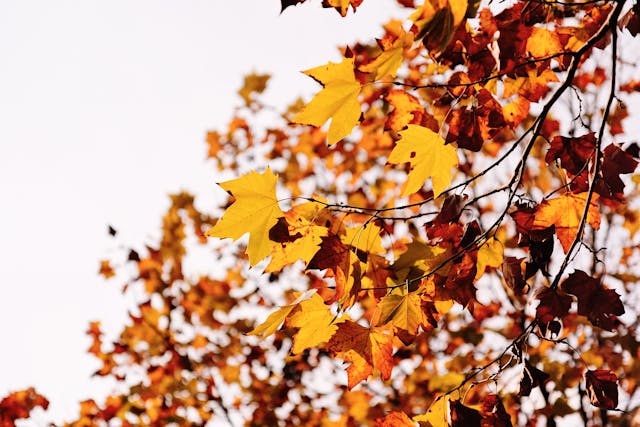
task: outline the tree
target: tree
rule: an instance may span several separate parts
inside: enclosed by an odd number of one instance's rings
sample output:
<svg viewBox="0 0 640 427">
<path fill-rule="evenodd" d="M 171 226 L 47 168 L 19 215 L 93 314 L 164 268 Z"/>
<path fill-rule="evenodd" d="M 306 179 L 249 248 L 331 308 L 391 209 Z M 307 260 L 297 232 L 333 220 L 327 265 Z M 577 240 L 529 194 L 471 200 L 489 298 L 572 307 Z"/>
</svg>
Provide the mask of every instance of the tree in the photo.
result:
<svg viewBox="0 0 640 427">
<path fill-rule="evenodd" d="M 640 6 L 624 0 L 545 1 L 535 0 L 487 5 L 461 0 L 430 0 L 419 6 L 412 0 L 396 0 L 412 14 L 407 22 L 389 21 L 380 39 L 342 48 L 343 60 L 304 71 L 322 86 L 310 102 L 299 100 L 277 116 L 259 100 L 270 76 L 250 74 L 239 93 L 244 102 L 224 131 L 211 131 L 206 140 L 213 165 L 233 178 L 219 183 L 230 199 L 218 212 L 201 212 L 192 194 L 173 194 L 157 245 L 131 249 L 121 260 L 103 260 L 100 271 L 106 277 L 127 277 L 124 293 L 140 287 L 145 293 L 116 342 L 102 343 L 99 321 L 90 324 L 91 352 L 102 362 L 96 375 L 114 377 L 124 388 L 101 402 L 81 401 L 78 419 L 65 425 L 219 425 L 224 419 L 231 425 L 405 426 L 623 425 L 638 403 L 638 245 L 639 213 L 636 169 L 640 147 L 625 132 L 626 104 L 632 103 L 640 85 L 633 77 L 633 57 L 619 57 L 618 48 L 640 33 Z M 0 402 L 0 424 L 7 427 L 48 401 L 31 389 L 11 394 Z M 208 275 L 189 270 L 185 260 L 205 254 L 217 271 Z M 323 0 L 323 5 L 346 15 L 364 0 Z M 296 13 L 290 7 L 306 0 L 281 0 L 283 13 Z"/>
</svg>

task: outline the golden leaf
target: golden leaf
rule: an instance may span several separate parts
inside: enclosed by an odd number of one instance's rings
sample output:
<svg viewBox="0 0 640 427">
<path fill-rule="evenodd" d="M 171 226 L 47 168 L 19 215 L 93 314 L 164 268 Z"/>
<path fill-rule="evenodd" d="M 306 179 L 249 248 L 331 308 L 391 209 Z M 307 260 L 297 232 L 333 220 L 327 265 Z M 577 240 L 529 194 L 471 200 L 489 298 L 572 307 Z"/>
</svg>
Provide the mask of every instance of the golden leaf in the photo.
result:
<svg viewBox="0 0 640 427">
<path fill-rule="evenodd" d="M 252 267 L 270 254 L 272 248 L 275 243 L 269 239 L 269 231 L 277 222 L 279 217 L 284 215 L 278 204 L 275 190 L 277 178 L 268 167 L 262 175 L 254 171 L 237 179 L 218 184 L 225 190 L 232 194 L 235 200 L 215 226 L 208 230 L 207 235 L 213 237 L 238 239 L 248 232 L 250 235 L 246 252 L 248 256 Z"/>
<path fill-rule="evenodd" d="M 253 93 L 262 93 L 266 88 L 267 83 L 270 77 L 269 73 L 264 75 L 252 73 L 246 76 L 245 75 L 243 87 L 237 92 L 244 100 L 246 105 L 248 106 L 253 102 Z"/>
<path fill-rule="evenodd" d="M 503 262 L 503 255 L 504 249 L 502 243 L 494 238 L 490 238 L 486 243 L 482 245 L 478 251 L 476 279 L 480 278 L 484 273 L 487 266 L 496 268 L 501 266 Z"/>
<path fill-rule="evenodd" d="M 389 294 L 382 298 L 378 306 L 380 311 L 380 324 L 385 324 L 389 323 L 398 328 L 403 329 L 413 335 L 417 333 L 419 325 L 428 323 L 421 306 L 422 300 L 419 294 L 413 292 L 402 295 L 400 294 Z"/>
<path fill-rule="evenodd" d="M 537 27 L 533 27 L 531 34 L 527 40 L 526 45 L 526 50 L 535 58 L 544 58 L 558 53 L 563 50 L 558 34 L 545 28 Z"/>
<path fill-rule="evenodd" d="M 321 127 L 331 118 L 328 134 L 328 144 L 334 144 L 349 135 L 358 122 L 361 114 L 358 98 L 361 88 L 360 83 L 356 81 L 354 70 L 354 58 L 346 58 L 340 63 L 331 63 L 305 71 L 304 73 L 321 83 L 324 87 L 301 112 L 296 115 L 291 122 L 296 123 Z"/>
<path fill-rule="evenodd" d="M 297 307 L 300 303 L 309 299 L 316 295 L 316 290 L 313 289 L 299 295 L 294 301 L 287 305 L 278 309 L 270 314 L 266 320 L 261 324 L 248 333 L 248 335 L 258 335 L 265 337 L 274 333 L 281 325 L 292 310 Z"/>
<path fill-rule="evenodd" d="M 338 327 L 337 324 L 343 321 L 340 319 L 336 319 L 336 317 L 318 294 L 314 293 L 310 299 L 303 301 L 299 304 L 299 308 L 287 321 L 287 326 L 300 328 L 294 336 L 294 341 L 292 351 L 294 354 L 298 354 L 308 348 L 316 347 L 328 341 L 335 333 Z"/>
<path fill-rule="evenodd" d="M 543 229 L 555 225 L 556 234 L 566 254 L 576 236 L 586 206 L 587 193 L 581 193 L 579 194 L 566 194 L 554 199 L 543 201 L 539 206 L 533 222 L 533 227 L 537 229 Z M 598 195 L 594 194 L 591 200 L 587 213 L 586 222 L 595 229 L 598 229 L 600 225 L 600 212 L 596 203 Z"/>
<path fill-rule="evenodd" d="M 436 399 L 425 414 L 413 417 L 413 420 L 417 422 L 427 422 L 433 427 L 449 427 L 448 416 L 449 412 L 448 401 L 449 399 L 445 394 Z"/>
<path fill-rule="evenodd" d="M 388 76 L 392 78 L 396 78 L 396 73 L 403 61 L 404 38 L 398 38 L 391 47 L 384 51 L 373 61 L 359 68 L 361 72 L 371 73 L 375 72 L 374 77 L 375 80 L 382 80 L 383 78 Z"/>
<path fill-rule="evenodd" d="M 382 247 L 380 235 L 381 228 L 373 224 L 368 224 L 365 226 L 351 227 L 346 229 L 346 235 L 341 237 L 343 243 L 354 247 L 362 251 L 367 252 L 380 254 L 385 252 L 384 248 Z"/>
<path fill-rule="evenodd" d="M 450 184 L 452 176 L 450 170 L 458 164 L 458 159 L 454 146 L 446 145 L 444 139 L 434 132 L 427 128 L 415 125 L 409 125 L 407 129 L 400 132 L 401 138 L 390 154 L 388 161 L 393 164 L 410 163 L 411 169 L 401 195 L 403 197 L 416 192 L 423 186 L 427 178 L 432 178 L 434 197 L 438 197 Z"/>
<path fill-rule="evenodd" d="M 308 263 L 319 249 L 323 236 L 327 236 L 328 232 L 326 227 L 319 226 L 301 217 L 296 218 L 292 218 L 288 228 L 290 236 L 300 236 L 292 241 L 275 244 L 273 248 L 271 261 L 264 272 L 273 272 L 282 270 L 284 266 L 292 264 L 297 261 L 301 260 Z M 288 212 L 285 216 L 289 219 Z"/>
</svg>

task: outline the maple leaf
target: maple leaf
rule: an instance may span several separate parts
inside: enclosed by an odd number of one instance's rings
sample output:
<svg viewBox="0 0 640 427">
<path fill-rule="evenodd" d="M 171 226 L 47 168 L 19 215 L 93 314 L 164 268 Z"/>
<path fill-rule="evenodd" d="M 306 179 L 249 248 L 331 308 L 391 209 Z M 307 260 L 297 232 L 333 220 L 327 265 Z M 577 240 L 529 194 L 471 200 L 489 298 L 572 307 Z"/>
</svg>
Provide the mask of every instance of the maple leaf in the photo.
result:
<svg viewBox="0 0 640 427">
<path fill-rule="evenodd" d="M 253 93 L 262 93 L 266 88 L 267 83 L 270 78 L 270 74 L 259 74 L 253 73 L 245 76 L 243 86 L 237 93 L 244 99 L 246 105 L 249 106 L 253 101 Z"/>
<path fill-rule="evenodd" d="M 590 320 L 593 325 L 611 331 L 617 326 L 617 316 L 624 314 L 625 310 L 620 297 L 615 290 L 605 288 L 601 281 L 580 270 L 576 270 L 561 284 L 564 291 L 577 297 L 578 303 L 578 314 L 585 316 Z"/>
<path fill-rule="evenodd" d="M 406 92 L 401 90 L 391 90 L 385 95 L 385 100 L 393 106 L 394 110 L 389 114 L 385 123 L 385 128 L 390 130 L 399 131 L 406 127 L 409 123 L 414 124 L 421 124 L 422 118 L 428 114 L 417 98 Z"/>
<path fill-rule="evenodd" d="M 542 324 L 545 324 L 552 321 L 557 318 L 561 319 L 566 316 L 571 306 L 571 297 L 559 290 L 545 287 L 543 290 L 538 293 L 537 298 L 539 302 L 536 312 L 536 316 Z"/>
<path fill-rule="evenodd" d="M 433 427 L 449 427 L 449 399 L 447 395 L 441 395 L 433 402 L 425 414 L 420 415 L 413 417 L 413 420 L 417 422 L 427 422 Z"/>
<path fill-rule="evenodd" d="M 444 50 L 451 41 L 456 28 L 461 22 L 467 12 L 468 4 L 467 0 L 452 0 L 446 1 L 430 0 L 426 2 L 410 17 L 418 29 L 418 34 L 416 40 L 423 39 L 423 43 L 428 50 L 436 52 L 440 52 Z"/>
<path fill-rule="evenodd" d="M 111 265 L 109 260 L 102 260 L 100 263 L 99 274 L 103 276 L 106 279 L 108 279 L 114 276 L 115 276 L 115 272 Z"/>
<path fill-rule="evenodd" d="M 388 76 L 392 78 L 395 78 L 398 69 L 404 60 L 403 51 L 405 45 L 410 45 L 412 41 L 412 37 L 406 41 L 404 37 L 400 37 L 387 49 L 386 49 L 371 62 L 363 66 L 359 66 L 359 70 L 366 73 L 375 73 L 373 78 L 376 80 L 381 80 Z"/>
<path fill-rule="evenodd" d="M 615 409 L 618 405 L 618 395 L 617 376 L 612 372 L 608 370 L 589 370 L 585 373 L 586 385 L 586 390 L 590 400 L 591 404 L 600 408 L 611 410 Z"/>
<path fill-rule="evenodd" d="M 347 367 L 348 385 L 349 390 L 362 381 L 366 380 L 373 372 L 374 367 L 379 371 L 382 379 L 386 380 L 390 378 L 393 365 L 392 353 L 393 349 L 392 341 L 393 337 L 388 328 L 382 327 L 367 328 L 347 319 L 344 323 L 340 324 L 337 331 L 325 347 L 352 365 Z"/>
<path fill-rule="evenodd" d="M 378 306 L 380 311 L 378 324 L 385 324 L 389 323 L 398 328 L 403 329 L 410 334 L 415 335 L 420 325 L 427 325 L 428 322 L 422 308 L 422 300 L 421 295 L 415 292 L 401 294 L 395 293 L 387 295 L 382 298 Z"/>
<path fill-rule="evenodd" d="M 476 279 L 480 278 L 484 274 L 486 267 L 492 267 L 496 268 L 502 266 L 504 259 L 503 255 L 504 249 L 502 243 L 498 240 L 492 237 L 479 248 L 477 258 L 477 266 Z"/>
<path fill-rule="evenodd" d="M 563 50 L 558 34 L 545 28 L 537 27 L 532 27 L 530 35 L 526 43 L 526 50 L 533 58 L 545 58 L 557 54 Z"/>
<path fill-rule="evenodd" d="M 449 185 L 451 181 L 451 169 L 458 165 L 458 158 L 454 147 L 450 145 L 445 145 L 444 139 L 434 132 L 424 127 L 410 124 L 406 130 L 399 132 L 401 136 L 388 158 L 388 162 L 393 164 L 410 163 L 411 167 L 407 181 L 403 186 L 401 197 L 417 192 L 423 186 L 427 178 L 432 178 L 434 197 L 438 197 Z"/>
<path fill-rule="evenodd" d="M 361 85 L 355 78 L 353 58 L 345 58 L 339 63 L 330 62 L 326 65 L 304 71 L 304 73 L 321 83 L 325 87 L 293 118 L 292 123 L 311 125 L 320 127 L 331 118 L 331 122 L 328 133 L 328 143 L 332 145 L 349 135 L 358 122 L 361 114 L 358 96 L 361 90 Z"/>
<path fill-rule="evenodd" d="M 374 224 L 367 224 L 366 226 L 358 227 L 351 227 L 346 229 L 346 235 L 341 237 L 342 242 L 364 252 L 380 254 L 385 252 L 382 246 L 380 235 L 381 229 Z"/>
<path fill-rule="evenodd" d="M 277 223 L 279 218 L 284 215 L 278 204 L 275 190 L 277 178 L 268 167 L 264 173 L 260 174 L 254 171 L 237 179 L 218 184 L 225 190 L 231 194 L 235 200 L 225 212 L 220 220 L 206 234 L 213 237 L 238 239 L 246 233 L 250 234 L 249 241 L 246 252 L 248 254 L 251 266 L 253 266 L 269 255 L 274 244 L 269 238 L 269 230 Z"/>
<path fill-rule="evenodd" d="M 334 297 L 330 300 L 331 302 L 338 301 L 344 306 L 350 306 L 354 301 L 354 297 L 359 290 L 359 283 L 356 283 L 356 267 L 359 267 L 359 261 L 353 252 L 341 240 L 338 236 L 331 234 L 322 238 L 320 248 L 309 262 L 307 268 L 321 270 L 328 269 L 332 271 L 336 282 L 336 292 Z"/>
<path fill-rule="evenodd" d="M 501 106 L 488 90 L 482 88 L 476 96 L 477 104 L 469 108 L 457 109 L 453 111 L 447 119 L 449 125 L 449 129 L 446 139 L 447 143 L 457 142 L 458 148 L 462 148 L 477 152 L 482 149 L 484 143 L 494 137 L 507 124 L 504 118 Z"/>
<path fill-rule="evenodd" d="M 596 140 L 594 131 L 578 137 L 572 137 L 556 136 L 551 141 L 549 150 L 545 157 L 545 161 L 550 164 L 554 159 L 559 159 L 563 168 L 573 175 L 577 175 L 585 170 L 585 166 L 589 160 L 595 153 Z"/>
<path fill-rule="evenodd" d="M 403 412 L 399 412 L 393 411 L 383 418 L 377 419 L 375 423 L 375 427 L 415 427 L 415 423 Z"/>
<path fill-rule="evenodd" d="M 514 129 L 529 115 L 530 105 L 530 101 L 523 97 L 518 97 L 517 99 L 510 103 L 504 106 L 502 110 L 503 112 L 504 118 L 509 125 Z"/>
<path fill-rule="evenodd" d="M 298 308 L 286 321 L 287 326 L 300 328 L 295 335 L 292 350 L 294 354 L 300 353 L 306 349 L 316 347 L 328 341 L 335 333 L 342 320 L 336 317 L 318 294 L 314 293 L 310 299 L 302 301 L 298 304 Z"/>
<path fill-rule="evenodd" d="M 270 314 L 264 322 L 256 327 L 247 334 L 250 335 L 258 335 L 264 337 L 266 337 L 272 334 L 277 330 L 294 308 L 295 308 L 301 303 L 308 300 L 314 296 L 316 291 L 314 290 L 310 290 L 298 295 L 296 299 L 289 304 L 276 310 Z"/>
<path fill-rule="evenodd" d="M 504 97 L 507 98 L 515 94 L 518 94 L 532 102 L 537 102 L 549 92 L 549 83 L 558 82 L 559 80 L 555 72 L 549 69 L 545 69 L 541 71 L 534 69 L 527 71 L 527 75 L 513 79 L 505 79 L 504 84 Z"/>
<path fill-rule="evenodd" d="M 450 257 L 451 251 L 447 249 L 431 245 L 416 239 L 407 245 L 406 251 L 401 254 L 391 267 L 396 274 L 396 278 L 399 283 L 413 278 L 416 276 L 420 276 L 431 271 L 435 268 L 440 267 L 438 272 L 443 275 L 448 275 L 450 263 L 442 266 L 443 262 Z"/>
<path fill-rule="evenodd" d="M 566 254 L 575 239 L 582 217 L 584 211 L 587 198 L 587 193 L 575 194 L 571 193 L 552 199 L 544 201 L 539 205 L 533 221 L 532 227 L 539 230 L 554 226 L 556 231 L 557 236 Z M 594 229 L 598 229 L 600 225 L 600 213 L 596 201 L 596 197 L 592 197 L 587 213 L 586 223 L 590 224 Z"/>
<path fill-rule="evenodd" d="M 626 174 L 634 172 L 638 164 L 636 158 L 622 149 L 616 144 L 611 144 L 605 148 L 603 153 L 602 172 L 602 179 L 597 178 L 595 184 L 596 192 L 605 198 L 614 200 L 620 202 L 624 200 L 624 189 L 625 185 L 619 175 Z"/>
<path fill-rule="evenodd" d="M 285 217 L 291 221 L 287 223 L 287 232 L 291 236 L 290 240 L 282 242 L 273 246 L 271 261 L 265 269 L 265 272 L 271 272 L 280 271 L 284 266 L 289 265 L 299 260 L 309 263 L 319 249 L 323 237 L 327 236 L 328 231 L 326 227 L 319 226 L 309 221 L 303 217 L 299 217 L 294 213 L 286 212 Z"/>
</svg>

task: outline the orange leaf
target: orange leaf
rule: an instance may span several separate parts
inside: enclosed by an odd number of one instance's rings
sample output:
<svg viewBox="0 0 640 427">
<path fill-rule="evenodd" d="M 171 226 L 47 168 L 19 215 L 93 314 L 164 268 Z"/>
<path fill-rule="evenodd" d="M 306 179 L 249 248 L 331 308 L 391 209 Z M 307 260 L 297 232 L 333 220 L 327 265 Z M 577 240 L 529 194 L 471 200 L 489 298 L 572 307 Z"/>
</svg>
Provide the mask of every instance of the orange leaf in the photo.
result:
<svg viewBox="0 0 640 427">
<path fill-rule="evenodd" d="M 554 199 L 543 201 L 539 206 L 534 218 L 533 225 L 533 229 L 542 229 L 547 228 L 553 225 L 555 226 L 557 236 L 565 252 L 567 252 L 576 236 L 584 211 L 587 197 L 587 193 L 581 193 L 579 194 L 567 194 Z M 600 222 L 600 213 L 596 203 L 598 196 L 594 193 L 588 210 L 586 222 L 594 228 L 599 230 Z"/>
<path fill-rule="evenodd" d="M 392 412 L 388 414 L 388 415 L 381 419 L 377 419 L 375 423 L 375 427 L 415 427 L 415 423 L 403 412 Z"/>
<path fill-rule="evenodd" d="M 380 372 L 381 377 L 385 380 L 390 378 L 393 365 L 392 353 L 393 349 L 392 341 L 393 337 L 388 327 L 380 327 L 366 328 L 352 321 L 347 320 L 339 326 L 337 331 L 327 344 L 327 348 L 352 365 L 347 368 L 348 382 L 348 388 L 351 389 L 360 382 L 366 380 L 373 372 L 374 368 Z"/>
<path fill-rule="evenodd" d="M 526 43 L 526 50 L 535 58 L 543 58 L 548 57 L 562 51 L 563 49 L 558 34 L 545 28 L 537 27 L 533 27 L 531 34 Z"/>
</svg>

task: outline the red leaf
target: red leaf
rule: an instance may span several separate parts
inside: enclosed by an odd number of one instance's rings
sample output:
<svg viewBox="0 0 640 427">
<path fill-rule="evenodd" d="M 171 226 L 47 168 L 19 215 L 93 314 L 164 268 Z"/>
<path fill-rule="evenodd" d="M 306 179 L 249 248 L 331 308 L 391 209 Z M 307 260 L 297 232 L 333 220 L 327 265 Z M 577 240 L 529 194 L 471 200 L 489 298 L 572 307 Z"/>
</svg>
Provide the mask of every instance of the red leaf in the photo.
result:
<svg viewBox="0 0 640 427">
<path fill-rule="evenodd" d="M 591 404 L 597 407 L 611 410 L 616 408 L 618 404 L 618 396 L 617 377 L 613 372 L 606 370 L 588 370 L 585 375 L 586 383 L 586 390 L 590 400 Z"/>
<path fill-rule="evenodd" d="M 482 427 L 512 427 L 511 419 L 498 395 L 488 395 L 483 399 L 481 411 L 483 418 L 481 423 Z"/>
<path fill-rule="evenodd" d="M 606 289 L 600 280 L 592 277 L 580 270 L 576 270 L 563 282 L 562 287 L 565 291 L 577 297 L 578 303 L 578 314 L 582 315 L 587 317 L 593 325 L 611 331 L 616 327 L 618 322 L 616 316 L 622 315 L 625 311 L 619 295 L 613 289 Z"/>
<path fill-rule="evenodd" d="M 557 136 L 552 139 L 550 148 L 546 155 L 545 160 L 548 164 L 552 163 L 556 159 L 560 160 L 562 167 L 574 176 L 580 174 L 586 170 L 585 166 L 588 161 L 595 153 L 596 141 L 595 132 L 590 133 L 577 137 L 571 137 Z"/>
<path fill-rule="evenodd" d="M 541 323 L 545 324 L 557 318 L 562 319 L 568 312 L 571 306 L 572 298 L 564 292 L 545 287 L 542 291 L 538 293 L 537 298 L 540 301 L 536 311 L 536 316 Z"/>
<path fill-rule="evenodd" d="M 459 400 L 450 402 L 451 414 L 451 427 L 481 427 L 481 422 L 482 418 L 480 414 L 477 410 L 471 408 L 464 405 Z"/>
<path fill-rule="evenodd" d="M 597 179 L 595 189 L 596 192 L 605 198 L 621 202 L 624 200 L 624 184 L 620 177 L 621 174 L 626 174 L 634 172 L 639 162 L 630 154 L 621 149 L 617 144 L 611 144 L 605 148 L 603 153 L 602 174 L 602 178 Z"/>
<path fill-rule="evenodd" d="M 545 382 L 549 380 L 549 375 L 533 366 L 526 360 L 523 373 L 523 377 L 520 384 L 520 389 L 519 396 L 529 396 L 533 388 L 543 386 Z"/>
</svg>

